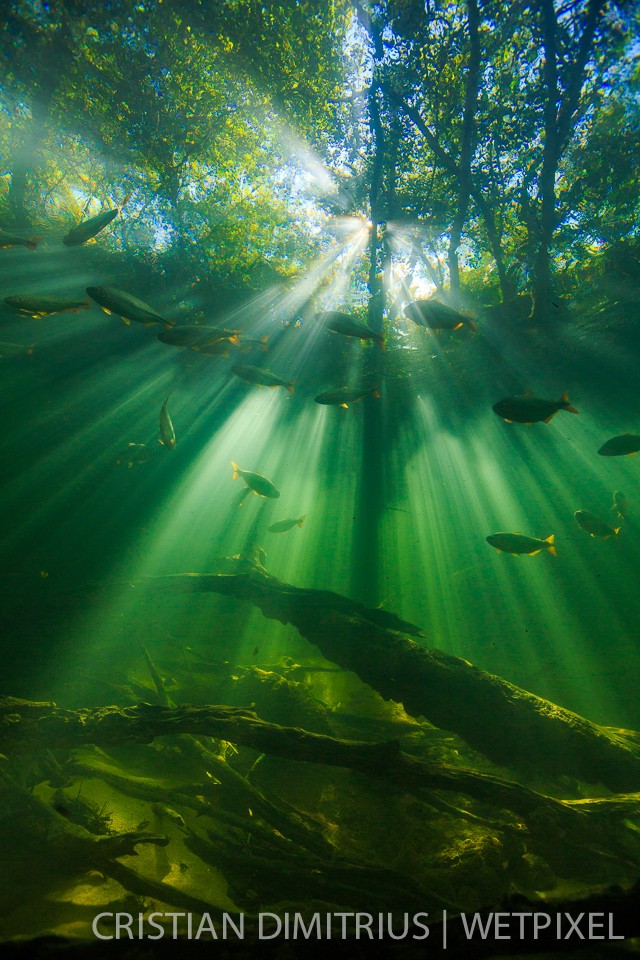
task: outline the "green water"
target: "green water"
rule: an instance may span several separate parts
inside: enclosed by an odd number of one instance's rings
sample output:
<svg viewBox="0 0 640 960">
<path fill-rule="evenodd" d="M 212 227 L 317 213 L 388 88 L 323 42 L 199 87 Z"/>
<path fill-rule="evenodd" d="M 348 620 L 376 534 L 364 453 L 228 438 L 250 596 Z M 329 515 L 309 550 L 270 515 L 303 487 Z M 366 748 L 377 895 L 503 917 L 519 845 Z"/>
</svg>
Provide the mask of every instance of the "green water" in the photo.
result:
<svg viewBox="0 0 640 960">
<path fill-rule="evenodd" d="M 465 31 L 476 4 L 444 4 L 441 30 L 429 6 L 376 5 L 371 16 L 341 4 L 227 4 L 207 13 L 196 3 L 142 5 L 11 4 L 0 48 L 0 229 L 38 244 L 0 249 L 1 567 L 1 696 L 55 702 L 62 709 L 222 704 L 253 709 L 263 721 L 349 740 L 398 742 L 407 756 L 496 776 L 567 802 L 638 789 L 630 776 L 593 776 L 548 754 L 528 764 L 526 723 L 505 754 L 471 729 L 492 730 L 481 692 L 497 677 L 604 727 L 639 730 L 640 457 L 597 455 L 609 438 L 638 431 L 638 235 L 637 231 L 637 24 L 635 11 L 603 6 L 560 149 L 545 305 L 539 293 L 545 204 L 542 33 L 543 4 L 530 4 L 518 29 L 520 87 L 508 86 L 508 10 L 494 4 L 480 8 L 480 41 L 491 70 L 480 74 L 471 147 L 472 193 L 460 198 L 464 91 L 473 45 Z M 255 915 L 260 911 L 474 911 L 515 892 L 533 898 L 572 898 L 637 879 L 640 858 L 634 802 L 600 834 L 566 831 L 555 843 L 511 805 L 333 766 L 201 732 L 59 745 L 47 739 L 46 724 L 25 751 L 3 734 L 1 938 L 54 933 L 89 939 L 97 911 L 206 910 Z M 159 341 L 163 325 L 126 324 L 85 294 L 86 287 L 115 287 L 144 301 L 176 328 L 195 323 L 239 332 L 240 342 L 219 341 L 229 356 L 214 356 Z M 388 676 L 385 655 L 414 624 L 413 643 L 471 663 L 487 674 L 445 707 L 423 681 L 406 645 Z M 579 415 L 560 410 L 548 423 L 505 423 L 491 408 L 498 400 L 527 392 L 556 401 L 566 390 Z M 432 295 L 478 327 L 429 331 L 406 318 L 405 305 Z M 589 5 L 554 11 L 566 52 L 557 81 L 560 108 L 572 95 L 570 63 Z M 14 296 L 86 298 L 86 308 L 37 319 L 3 301 Z M 129 832 L 169 839 L 138 844 L 138 853 L 92 859 L 81 843 Z M 331 331 L 315 314 L 343 310 L 383 335 L 385 348 Z M 494 550 L 485 539 L 498 531 L 554 540 L 556 551 L 517 556 Z M 185 593 L 178 573 L 249 576 L 248 593 L 232 587 Z M 88 244 L 63 244 L 72 227 L 124 202 L 118 216 Z M 418 95 L 440 56 L 450 87 L 442 109 Z M 259 387 L 233 374 L 234 364 L 266 367 L 295 389 Z M 495 216 L 508 279 L 501 282 L 477 190 Z M 347 408 L 313 402 L 319 393 L 348 385 L 370 390 Z M 280 497 L 258 496 L 233 474 L 232 462 L 271 481 Z M 587 509 L 619 531 L 590 537 L 573 516 Z M 451 272 L 450 239 L 461 212 L 460 285 Z M 160 443 L 159 417 L 165 399 L 175 431 L 175 449 Z M 283 605 L 302 587 L 307 620 Z M 621 521 L 612 508 L 614 491 L 623 491 L 629 508 Z M 449 160 L 419 133 L 421 121 L 442 143 Z M 336 613 L 335 598 L 326 590 L 364 606 Z M 367 662 L 366 629 L 381 643 Z M 305 516 L 283 534 L 268 527 Z M 345 653 L 327 654 L 343 631 Z"/>
</svg>

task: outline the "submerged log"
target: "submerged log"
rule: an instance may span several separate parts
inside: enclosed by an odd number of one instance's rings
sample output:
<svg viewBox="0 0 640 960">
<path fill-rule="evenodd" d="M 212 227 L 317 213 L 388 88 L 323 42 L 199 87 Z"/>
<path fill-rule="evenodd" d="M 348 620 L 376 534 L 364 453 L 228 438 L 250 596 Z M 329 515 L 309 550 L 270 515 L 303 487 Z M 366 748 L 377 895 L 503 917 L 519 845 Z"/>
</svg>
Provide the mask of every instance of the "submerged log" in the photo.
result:
<svg viewBox="0 0 640 960">
<path fill-rule="evenodd" d="M 632 738 L 602 726 L 480 669 L 467 661 L 416 642 L 403 634 L 420 630 L 383 611 L 373 610 L 330 591 L 299 588 L 273 578 L 260 564 L 241 558 L 220 559 L 217 572 L 210 574 L 181 574 L 136 581 L 137 586 L 166 593 L 185 592 L 213 592 L 256 604 L 266 617 L 291 624 L 329 660 L 354 672 L 386 699 L 401 702 L 407 712 L 460 735 L 472 747 L 497 763 L 554 777 L 564 773 L 590 783 L 602 783 L 614 791 L 636 791 L 640 786 L 640 745 Z"/>
<path fill-rule="evenodd" d="M 39 703 L 3 697 L 0 701 L 0 749 L 10 754 L 43 749 L 75 748 L 87 744 L 105 745 L 132 742 L 150 742 L 159 736 L 212 736 L 288 759 L 347 768 L 390 784 L 393 788 L 420 794 L 429 789 L 466 795 L 495 808 L 512 811 L 523 821 L 552 864 L 561 865 L 583 855 L 585 860 L 603 854 L 633 868 L 640 864 L 640 848 L 636 849 L 635 833 L 625 828 L 625 818 L 639 816 L 640 795 L 581 801 L 558 800 L 504 779 L 440 763 L 420 760 L 402 753 L 397 741 L 374 743 L 351 741 L 267 723 L 250 711 L 223 706 L 190 706 L 170 707 L 146 704 L 123 708 L 115 707 L 75 710 L 60 709 L 53 703 Z M 285 834 L 291 833 L 283 822 L 278 827 Z M 503 829 L 518 829 L 512 824 L 504 823 Z"/>
</svg>

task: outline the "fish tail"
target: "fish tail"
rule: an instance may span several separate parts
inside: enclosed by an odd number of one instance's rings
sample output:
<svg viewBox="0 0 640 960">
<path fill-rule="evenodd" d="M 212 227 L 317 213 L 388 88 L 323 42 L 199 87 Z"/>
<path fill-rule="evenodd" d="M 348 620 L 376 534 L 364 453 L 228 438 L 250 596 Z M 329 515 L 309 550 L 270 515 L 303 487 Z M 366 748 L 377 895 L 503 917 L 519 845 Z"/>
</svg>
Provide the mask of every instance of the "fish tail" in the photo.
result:
<svg viewBox="0 0 640 960">
<path fill-rule="evenodd" d="M 549 545 L 548 550 L 553 555 L 557 557 L 557 553 L 556 549 L 554 545 L 554 534 L 552 534 L 543 541 Z"/>
<path fill-rule="evenodd" d="M 468 321 L 467 321 L 470 328 L 473 332 L 477 332 L 478 328 L 476 323 L 474 321 L 469 319 Z"/>
<path fill-rule="evenodd" d="M 571 405 L 570 406 L 568 391 L 564 391 L 559 401 L 563 404 L 564 409 L 571 413 L 578 414 L 579 411 Z"/>
<path fill-rule="evenodd" d="M 233 461 L 231 461 L 231 463 L 233 471 L 232 479 L 238 479 L 240 476 L 240 469 L 237 464 Z"/>
<path fill-rule="evenodd" d="M 304 520 L 305 520 L 307 515 L 303 515 L 298 519 L 297 523 L 298 527 L 302 527 L 303 525 Z"/>
<path fill-rule="evenodd" d="M 35 251 L 39 242 L 40 242 L 43 237 L 39 236 L 37 237 L 30 238 L 25 241 L 25 246 L 29 249 Z"/>
<path fill-rule="evenodd" d="M 121 202 L 118 206 L 119 213 L 126 204 L 131 197 L 133 193 L 129 192 L 125 196 Z"/>
<path fill-rule="evenodd" d="M 267 344 L 269 340 L 269 336 L 268 335 L 261 338 L 260 339 L 261 349 L 265 351 L 265 352 L 269 352 L 269 348 Z"/>
<path fill-rule="evenodd" d="M 294 382 L 292 381 L 286 385 L 286 388 L 289 393 L 292 394 L 294 393 Z"/>
<path fill-rule="evenodd" d="M 348 404 L 346 403 L 342 403 L 338 405 L 344 409 L 348 409 Z"/>
<path fill-rule="evenodd" d="M 371 392 L 371 396 L 375 398 L 381 398 L 381 394 L 378 387 L 374 387 Z"/>
<path fill-rule="evenodd" d="M 376 338 L 376 341 L 383 352 L 386 352 L 386 346 L 384 340 L 382 336 Z"/>
<path fill-rule="evenodd" d="M 234 336 L 228 338 L 229 342 L 230 342 L 236 345 L 239 343 L 239 336 L 236 334 L 232 335 Z"/>
</svg>

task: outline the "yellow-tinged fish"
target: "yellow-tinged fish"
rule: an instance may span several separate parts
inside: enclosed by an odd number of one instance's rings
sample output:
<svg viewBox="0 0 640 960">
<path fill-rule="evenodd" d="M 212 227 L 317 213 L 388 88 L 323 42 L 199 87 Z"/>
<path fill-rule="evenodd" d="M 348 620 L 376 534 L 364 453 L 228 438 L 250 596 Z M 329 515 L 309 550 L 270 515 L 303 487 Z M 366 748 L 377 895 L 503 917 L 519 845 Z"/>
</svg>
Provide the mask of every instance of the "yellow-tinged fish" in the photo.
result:
<svg viewBox="0 0 640 960">
<path fill-rule="evenodd" d="M 348 403 L 356 402 L 368 394 L 376 398 L 380 398 L 380 393 L 378 388 L 374 386 L 367 387 L 343 387 L 323 392 L 314 398 L 315 403 L 325 405 L 336 405 L 344 408 L 348 408 Z"/>
<path fill-rule="evenodd" d="M 176 445 L 176 437 L 173 425 L 168 410 L 169 395 L 165 400 L 162 406 L 160 416 L 160 443 L 169 449 L 174 449 Z"/>
<path fill-rule="evenodd" d="M 622 526 L 613 527 L 593 513 L 585 510 L 579 510 L 575 512 L 574 516 L 579 526 L 593 537 L 599 537 L 605 539 L 613 536 L 617 536 Z"/>
<path fill-rule="evenodd" d="M 597 452 L 603 456 L 628 456 L 636 454 L 640 449 L 640 436 L 628 433 L 612 438 L 603 444 Z"/>
<path fill-rule="evenodd" d="M 520 396 L 509 397 L 497 402 L 492 408 L 495 413 L 507 422 L 516 422 L 528 424 L 539 422 L 549 423 L 558 411 L 563 410 L 575 414 L 580 412 L 569 403 L 568 393 L 564 392 L 561 398 L 556 401 L 538 398 L 528 393 Z"/>
<path fill-rule="evenodd" d="M 434 299 L 426 299 L 413 301 L 405 306 L 404 311 L 405 315 L 418 325 L 431 329 L 442 329 L 456 331 L 464 326 L 468 326 L 473 331 L 478 330 L 475 322 L 465 315 Z"/>
<path fill-rule="evenodd" d="M 164 331 L 157 337 L 161 341 L 179 347 L 186 347 L 196 352 L 224 354 L 223 351 L 227 351 L 230 343 L 237 345 L 239 340 L 240 331 L 226 329 L 203 325 L 189 325 L 181 324 Z"/>
<path fill-rule="evenodd" d="M 115 462 L 119 465 L 126 463 L 129 469 L 136 464 L 147 462 L 151 457 L 151 451 L 147 445 L 131 442 L 118 455 Z"/>
<path fill-rule="evenodd" d="M 265 477 L 257 473 L 241 469 L 235 462 L 231 461 L 233 472 L 233 479 L 241 478 L 247 486 L 248 490 L 252 491 L 257 495 L 262 497 L 275 499 L 280 497 L 280 493 L 276 488 L 272 482 Z"/>
<path fill-rule="evenodd" d="M 108 314 L 113 313 L 121 318 L 125 324 L 130 325 L 133 320 L 146 326 L 157 324 L 161 324 L 170 329 L 173 325 L 173 321 L 168 320 L 159 314 L 149 305 L 130 294 L 117 288 L 109 287 L 86 287 L 87 294 Z"/>
<path fill-rule="evenodd" d="M 347 337 L 363 340 L 370 340 L 375 341 L 384 352 L 386 348 L 382 334 L 377 333 L 368 326 L 355 319 L 348 314 L 337 311 L 323 311 L 316 314 L 316 319 L 323 323 L 328 329 Z"/>
<path fill-rule="evenodd" d="M 261 386 L 266 386 L 272 389 L 282 386 L 292 395 L 294 391 L 294 386 L 293 382 L 282 379 L 268 369 L 250 365 L 236 365 L 231 368 L 233 373 L 240 378 L 249 383 Z"/>
<path fill-rule="evenodd" d="M 542 550 L 547 550 L 556 557 L 557 553 L 554 544 L 554 534 L 544 539 L 540 539 L 526 536 L 519 533 L 497 533 L 486 537 L 487 542 L 492 546 L 499 551 L 505 552 L 516 555 L 525 555 L 534 556 Z"/>
<path fill-rule="evenodd" d="M 82 222 L 78 225 L 70 230 L 68 234 L 64 237 L 62 242 L 66 245 L 71 246 L 81 245 L 92 239 L 115 219 L 131 196 L 130 192 L 115 209 L 107 211 Z"/>
<path fill-rule="evenodd" d="M 618 516 L 621 520 L 628 516 L 628 507 L 626 497 L 622 491 L 616 490 L 613 494 L 613 503 L 611 509 L 612 512 L 617 512 Z"/>
<path fill-rule="evenodd" d="M 0 230 L 0 249 L 7 249 L 16 246 L 23 246 L 30 250 L 35 251 L 42 237 L 36 237 L 25 239 L 14 235 L 4 231 Z"/>
<path fill-rule="evenodd" d="M 302 527 L 303 523 L 306 518 L 306 514 L 296 518 L 289 518 L 275 523 L 267 528 L 268 532 L 277 533 L 284 533 L 294 528 L 295 526 Z"/>
<path fill-rule="evenodd" d="M 4 297 L 4 303 L 23 314 L 38 319 L 65 312 L 79 313 L 81 309 L 89 310 L 91 305 L 88 299 L 74 299 L 58 296 L 19 296 Z"/>
</svg>

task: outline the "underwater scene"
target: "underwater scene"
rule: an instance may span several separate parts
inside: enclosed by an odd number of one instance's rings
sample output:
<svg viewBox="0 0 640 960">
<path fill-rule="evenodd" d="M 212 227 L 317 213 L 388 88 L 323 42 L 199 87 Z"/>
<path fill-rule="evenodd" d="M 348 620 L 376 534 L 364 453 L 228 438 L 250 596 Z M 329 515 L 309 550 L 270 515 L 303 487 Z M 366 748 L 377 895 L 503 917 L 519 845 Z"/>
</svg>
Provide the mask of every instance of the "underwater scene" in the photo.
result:
<svg viewBox="0 0 640 960">
<path fill-rule="evenodd" d="M 4 957 L 184 956 L 215 949 L 225 956 L 295 957 L 328 950 L 345 957 L 619 956 L 640 952 L 640 197 L 640 5 L 628 0 L 141 0 L 6 0 L 0 20 L 0 621 L 0 949 Z"/>
</svg>

